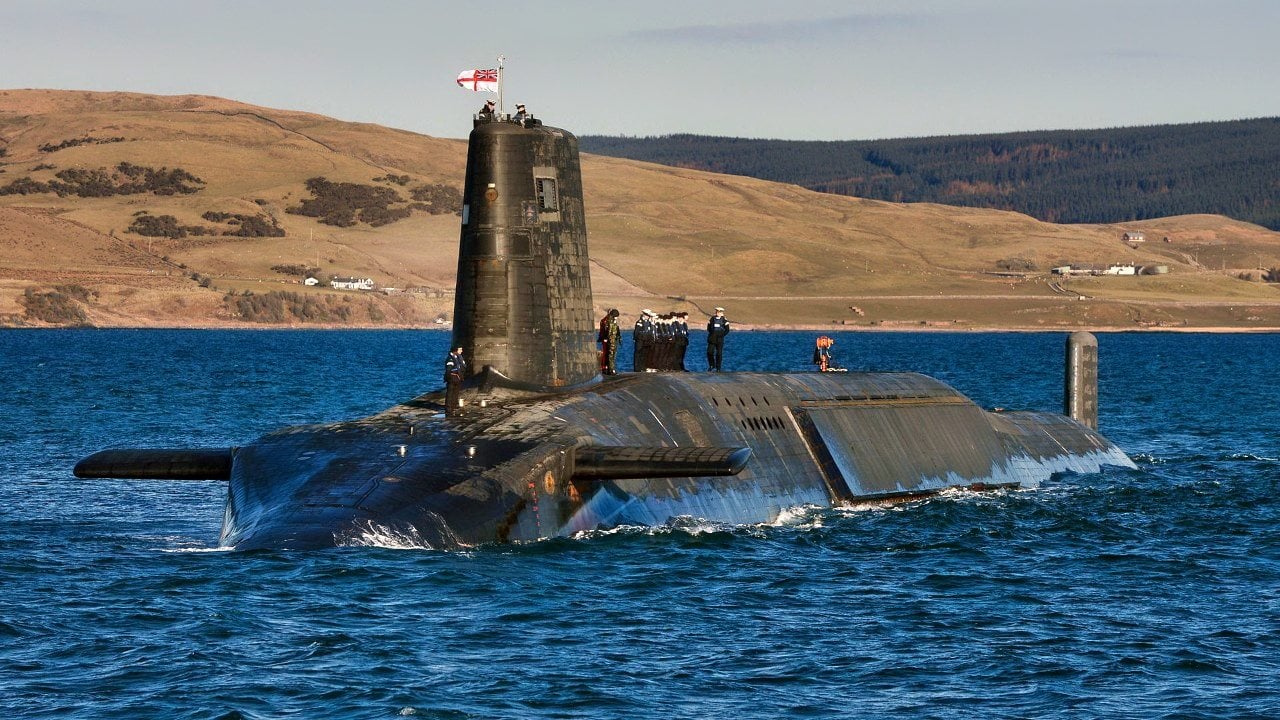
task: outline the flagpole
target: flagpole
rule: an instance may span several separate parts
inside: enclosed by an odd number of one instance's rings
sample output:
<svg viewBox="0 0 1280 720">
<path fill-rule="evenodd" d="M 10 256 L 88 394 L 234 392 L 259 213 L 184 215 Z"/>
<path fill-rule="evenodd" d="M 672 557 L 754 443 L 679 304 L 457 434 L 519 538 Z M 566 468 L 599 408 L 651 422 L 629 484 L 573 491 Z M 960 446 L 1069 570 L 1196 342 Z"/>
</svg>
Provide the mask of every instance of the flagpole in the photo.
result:
<svg viewBox="0 0 1280 720">
<path fill-rule="evenodd" d="M 505 115 L 503 100 L 503 90 L 502 77 L 504 64 L 506 59 L 504 55 L 500 54 L 497 58 L 498 68 L 498 112 L 499 116 Z"/>
</svg>

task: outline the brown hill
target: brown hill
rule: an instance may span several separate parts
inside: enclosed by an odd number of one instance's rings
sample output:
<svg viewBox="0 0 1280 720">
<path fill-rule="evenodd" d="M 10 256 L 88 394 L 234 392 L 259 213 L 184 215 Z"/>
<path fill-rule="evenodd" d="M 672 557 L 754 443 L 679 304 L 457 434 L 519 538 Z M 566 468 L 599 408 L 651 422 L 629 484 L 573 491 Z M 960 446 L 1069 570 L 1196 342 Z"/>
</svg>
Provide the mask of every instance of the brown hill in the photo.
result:
<svg viewBox="0 0 1280 720">
<path fill-rule="evenodd" d="M 0 91 L 0 291 L 0 323 L 23 325 L 84 322 L 109 326 L 287 324 L 428 326 L 451 313 L 458 221 L 453 209 L 465 169 L 465 142 L 207 97 L 29 90 Z M 641 308 L 703 310 L 725 304 L 736 321 L 760 325 L 915 327 L 1280 327 L 1280 292 L 1254 268 L 1280 266 L 1280 234 L 1217 216 L 1187 216 L 1113 226 L 1050 225 L 1015 213 L 923 204 L 903 205 L 815 193 L 789 185 L 586 155 L 583 167 L 597 306 L 616 306 L 632 317 Z M 1168 275 L 1061 280 L 1047 271 L 1067 263 L 1162 265 Z M 365 277 L 402 292 L 390 294 L 303 287 L 304 268 L 326 281 L 330 275 Z M 314 217 L 288 212 L 318 199 L 306 182 L 319 176 L 349 211 Z M 1142 231 L 1148 240 L 1135 248 L 1120 241 L 1125 231 Z"/>
</svg>

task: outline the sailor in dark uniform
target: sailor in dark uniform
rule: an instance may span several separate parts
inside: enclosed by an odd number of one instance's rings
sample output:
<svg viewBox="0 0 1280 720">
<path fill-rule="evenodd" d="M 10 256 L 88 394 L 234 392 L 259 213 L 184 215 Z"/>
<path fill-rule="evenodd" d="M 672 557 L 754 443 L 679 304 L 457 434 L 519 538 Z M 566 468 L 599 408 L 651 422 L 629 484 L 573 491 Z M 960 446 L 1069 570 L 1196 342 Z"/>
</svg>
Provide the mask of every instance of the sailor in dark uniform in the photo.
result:
<svg viewBox="0 0 1280 720">
<path fill-rule="evenodd" d="M 460 387 L 466 373 L 467 364 L 463 355 L 463 347 L 458 347 L 449 353 L 445 363 L 444 372 L 444 379 L 446 383 L 446 415 L 454 415 L 460 406 Z"/>
<path fill-rule="evenodd" d="M 644 309 L 641 316 L 635 324 L 633 331 L 633 371 L 638 372 L 646 372 L 650 365 L 651 348 L 653 341 L 654 327 L 652 319 L 654 313 L 648 309 Z"/>
<path fill-rule="evenodd" d="M 730 330 L 729 322 L 724 315 L 724 308 L 716 306 L 714 315 L 709 320 L 707 326 L 708 337 L 707 342 L 707 353 L 708 371 L 721 371 L 723 356 L 724 339 Z"/>
<path fill-rule="evenodd" d="M 492 120 L 495 114 L 496 104 L 494 100 L 490 99 L 484 104 L 478 113 L 480 120 Z"/>
<path fill-rule="evenodd" d="M 675 313 L 674 329 L 676 338 L 674 354 L 674 369 L 681 371 L 686 371 L 685 361 L 685 357 L 688 345 L 689 332 L 687 320 L 688 313 L 683 311 Z"/>
<path fill-rule="evenodd" d="M 654 322 L 654 336 L 652 360 L 648 365 L 660 371 L 668 371 L 672 369 L 672 351 L 674 344 L 673 330 L 670 313 L 665 313 L 657 316 Z"/>
</svg>

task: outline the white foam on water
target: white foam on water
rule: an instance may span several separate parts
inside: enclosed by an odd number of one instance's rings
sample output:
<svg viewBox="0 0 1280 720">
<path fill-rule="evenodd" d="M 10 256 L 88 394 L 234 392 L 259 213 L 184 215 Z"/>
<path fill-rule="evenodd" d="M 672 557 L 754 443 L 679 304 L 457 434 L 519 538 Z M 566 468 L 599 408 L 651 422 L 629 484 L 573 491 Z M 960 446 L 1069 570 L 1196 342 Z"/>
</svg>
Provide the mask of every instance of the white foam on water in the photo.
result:
<svg viewBox="0 0 1280 720">
<path fill-rule="evenodd" d="M 653 526 L 631 525 L 621 525 L 609 528 L 601 528 L 578 531 L 568 537 L 574 540 L 589 540 L 617 535 L 629 536 L 634 535 L 645 535 L 654 536 L 681 533 L 692 535 L 697 535 L 726 532 L 745 526 L 720 523 L 690 516 L 679 516 L 662 525 Z"/>
<path fill-rule="evenodd" d="M 151 541 L 166 545 L 159 550 L 165 553 L 211 553 L 228 552 L 233 548 L 218 545 L 210 546 L 197 539 L 187 536 L 172 535 L 160 536 L 140 536 L 139 539 Z"/>
<path fill-rule="evenodd" d="M 212 547 L 191 547 L 169 548 L 162 548 L 160 552 L 171 553 L 211 553 L 232 552 L 234 548 L 227 546 L 216 546 Z"/>
<path fill-rule="evenodd" d="M 439 550 L 420 535 L 416 528 L 397 529 L 375 523 L 370 520 L 335 537 L 335 544 L 340 547 L 372 547 L 403 550 Z"/>
<path fill-rule="evenodd" d="M 817 505 L 807 504 L 803 504 L 784 508 L 772 522 L 762 524 L 763 527 L 787 527 L 799 529 L 815 529 L 823 526 L 823 514 L 827 509 Z"/>
</svg>

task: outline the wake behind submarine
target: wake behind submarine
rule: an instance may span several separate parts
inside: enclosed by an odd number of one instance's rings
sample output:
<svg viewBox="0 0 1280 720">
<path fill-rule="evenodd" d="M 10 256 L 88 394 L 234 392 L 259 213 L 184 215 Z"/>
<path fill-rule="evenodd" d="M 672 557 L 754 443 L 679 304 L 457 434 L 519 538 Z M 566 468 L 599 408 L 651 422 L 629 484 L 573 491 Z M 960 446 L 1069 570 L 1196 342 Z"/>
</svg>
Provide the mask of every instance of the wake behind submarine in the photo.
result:
<svg viewBox="0 0 1280 720">
<path fill-rule="evenodd" d="M 463 382 L 464 409 L 446 415 L 444 391 L 432 392 L 364 419 L 276 430 L 240 448 L 103 450 L 79 462 L 73 471 L 80 478 L 227 480 L 228 491 L 220 544 L 235 549 L 305 549 L 357 543 L 373 535 L 438 548 L 543 539 L 626 524 L 656 526 L 686 516 L 734 525 L 773 522 L 784 509 L 799 505 L 832 506 L 926 495 L 950 488 L 1034 487 L 1058 471 L 1096 472 L 1104 465 L 1135 467 L 1127 456 L 1093 429 L 1096 425 L 1096 340 L 1077 332 L 1068 348 L 1068 416 L 1039 412 L 989 413 L 941 381 L 912 373 L 637 373 L 601 376 L 598 361 L 577 138 L 565 130 L 501 116 L 478 118 L 469 139 L 454 314 L 453 347 L 462 347 L 473 373 Z"/>
</svg>

